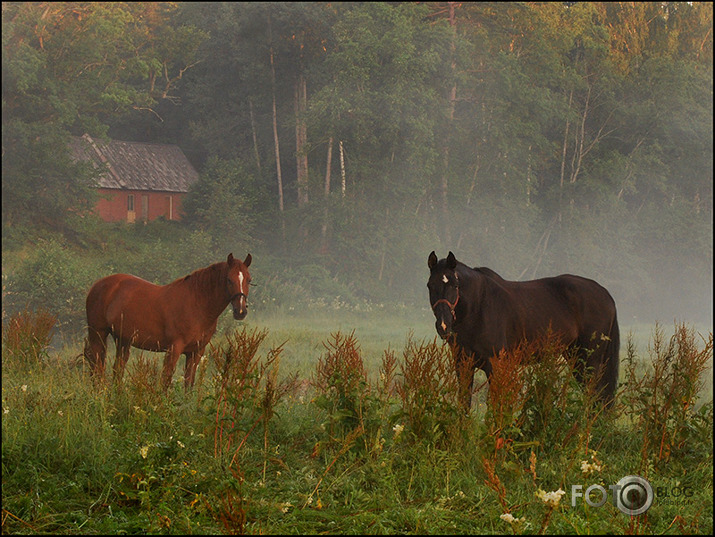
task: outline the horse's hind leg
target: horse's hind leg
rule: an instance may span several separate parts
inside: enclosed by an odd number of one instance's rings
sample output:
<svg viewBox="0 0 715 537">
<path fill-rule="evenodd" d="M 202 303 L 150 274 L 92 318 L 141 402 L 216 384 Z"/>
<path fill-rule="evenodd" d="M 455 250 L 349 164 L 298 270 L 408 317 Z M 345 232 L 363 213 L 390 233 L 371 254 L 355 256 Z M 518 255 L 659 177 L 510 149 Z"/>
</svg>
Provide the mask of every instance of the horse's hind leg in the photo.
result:
<svg viewBox="0 0 715 537">
<path fill-rule="evenodd" d="M 88 331 L 88 336 L 86 340 L 83 354 L 86 361 L 89 364 L 91 375 L 99 380 L 104 379 L 106 350 L 106 341 L 109 331 L 107 330 L 95 329 L 89 326 Z"/>
<path fill-rule="evenodd" d="M 121 384 L 125 369 L 129 356 L 131 345 L 129 342 L 123 341 L 115 337 L 116 356 L 113 368 L 113 381 L 116 386 Z"/>
<path fill-rule="evenodd" d="M 572 372 L 575 378 L 587 393 L 591 393 L 599 399 L 604 400 L 608 381 L 605 375 L 606 371 L 603 362 L 603 350 L 600 346 L 595 346 L 590 342 L 590 346 L 587 344 L 577 349 L 577 359 Z"/>
</svg>

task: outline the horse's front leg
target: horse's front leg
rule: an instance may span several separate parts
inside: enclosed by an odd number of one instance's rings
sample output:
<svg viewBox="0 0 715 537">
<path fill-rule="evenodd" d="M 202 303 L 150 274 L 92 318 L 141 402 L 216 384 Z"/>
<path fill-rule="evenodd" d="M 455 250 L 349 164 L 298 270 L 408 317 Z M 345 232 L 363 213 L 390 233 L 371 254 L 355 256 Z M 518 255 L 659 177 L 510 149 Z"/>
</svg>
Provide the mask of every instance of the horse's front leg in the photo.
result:
<svg viewBox="0 0 715 537">
<path fill-rule="evenodd" d="M 464 409 L 465 413 L 470 413 L 474 379 L 474 375 L 476 367 L 476 361 L 474 355 L 466 351 L 460 346 L 454 345 L 452 348 L 455 364 L 456 373 L 458 381 L 458 391 L 459 389 L 458 399 Z"/>
<path fill-rule="evenodd" d="M 186 353 L 186 359 L 184 376 L 185 378 L 185 390 L 188 390 L 193 387 L 195 380 L 195 376 L 198 365 L 204 353 L 205 347 L 202 347 L 193 352 Z"/>
<path fill-rule="evenodd" d="M 172 381 L 173 375 L 180 355 L 182 354 L 184 345 L 182 344 L 176 343 L 170 346 L 165 355 L 162 373 L 162 389 L 166 392 Z"/>
</svg>

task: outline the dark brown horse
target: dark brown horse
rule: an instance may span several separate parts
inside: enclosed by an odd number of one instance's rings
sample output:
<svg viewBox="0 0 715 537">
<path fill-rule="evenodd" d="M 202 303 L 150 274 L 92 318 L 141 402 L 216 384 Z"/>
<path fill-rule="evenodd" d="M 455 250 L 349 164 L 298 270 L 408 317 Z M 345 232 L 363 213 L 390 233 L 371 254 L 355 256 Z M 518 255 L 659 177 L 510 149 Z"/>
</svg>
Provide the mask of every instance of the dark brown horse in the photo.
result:
<svg viewBox="0 0 715 537">
<path fill-rule="evenodd" d="M 247 314 L 246 303 L 251 277 L 248 271 L 252 258 L 249 253 L 243 262 L 229 254 L 227 260 L 195 271 L 164 286 L 156 285 L 133 275 L 117 274 L 105 277 L 96 282 L 89 291 L 86 302 L 88 333 L 84 354 L 94 374 L 103 379 L 105 362 L 107 336 L 111 334 L 115 342 L 116 356 L 114 367 L 114 382 L 121 381 L 131 347 L 157 352 L 165 352 L 161 384 L 165 390 L 170 385 L 180 354 L 186 355 L 185 388 L 193 386 L 196 368 L 206 346 L 215 332 L 219 315 L 231 304 L 234 318 L 241 321 Z"/>
<path fill-rule="evenodd" d="M 505 280 L 489 268 L 470 268 L 457 260 L 451 251 L 446 259 L 438 260 L 434 251 L 427 257 L 430 274 L 428 285 L 431 305 L 436 319 L 436 328 L 439 336 L 456 345 L 457 373 L 464 388 L 463 404 L 470 409 L 474 372 L 477 367 L 484 370 L 489 380 L 492 370 L 491 360 L 503 349 L 509 350 L 526 341 L 536 341 L 551 331 L 566 346 L 576 351 L 579 359 L 574 375 L 583 384 L 587 370 L 597 374 L 596 388 L 602 401 L 608 405 L 612 404 L 617 385 L 619 365 L 619 331 L 615 303 L 608 291 L 593 280 L 569 274 L 523 282 Z M 460 360 L 468 360 L 466 367 Z"/>
</svg>

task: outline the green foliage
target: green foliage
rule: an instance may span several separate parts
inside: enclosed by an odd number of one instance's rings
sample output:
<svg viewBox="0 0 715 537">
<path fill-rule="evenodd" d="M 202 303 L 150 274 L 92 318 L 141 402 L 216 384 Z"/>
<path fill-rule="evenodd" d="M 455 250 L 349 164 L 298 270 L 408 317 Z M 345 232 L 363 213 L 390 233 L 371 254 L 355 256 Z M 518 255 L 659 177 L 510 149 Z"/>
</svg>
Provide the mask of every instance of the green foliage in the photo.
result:
<svg viewBox="0 0 715 537">
<path fill-rule="evenodd" d="M 192 533 L 264 532 L 401 533 L 547 532 L 556 534 L 589 531 L 711 533 L 712 435 L 712 402 L 677 415 L 680 395 L 702 387 L 703 363 L 712 360 L 711 337 L 701 343 L 690 329 L 678 325 L 668 345 L 656 327 L 649 357 L 639 356 L 631 339 L 627 359 L 647 372 L 644 377 L 629 366 L 611 417 L 588 412 L 582 389 L 569 383 L 568 363 L 562 365 L 555 348 L 543 347 L 539 363 L 513 353 L 498 367 L 487 413 L 475 412 L 449 421 L 435 406 L 422 405 L 420 415 L 444 423 L 446 435 L 435 435 L 434 429 L 413 427 L 416 406 L 424 396 L 444 410 L 450 394 L 430 394 L 435 385 L 429 361 L 441 352 L 447 364 L 449 351 L 408 337 L 403 350 L 385 352 L 382 361 L 366 361 L 354 335 L 333 334 L 323 342 L 323 355 L 314 363 L 316 392 L 278 372 L 278 359 L 292 342 L 265 350 L 267 329 L 239 330 L 214 347 L 200 368 L 194 390 L 186 394 L 178 384 L 165 393 L 160 389 L 157 362 L 143 356 L 130 362 L 123 387 L 96 389 L 68 351 L 45 357 L 50 367 L 17 367 L 18 356 L 4 354 L 2 399 L 3 531 L 13 533 L 26 531 L 80 533 L 119 532 Z M 645 476 L 657 492 L 647 517 L 629 518 L 608 502 L 601 509 L 571 502 L 571 485 L 612 484 L 633 473 Z M 655 460 L 660 447 L 650 440 L 663 438 L 654 425 L 662 424 L 672 448 L 669 462 Z M 650 369 L 666 371 L 657 387 Z M 671 409 L 655 417 L 654 408 Z M 379 367 L 379 381 L 369 380 Z M 495 429 L 498 414 L 506 419 Z M 423 371 L 407 379 L 411 369 Z"/>
<path fill-rule="evenodd" d="M 669 343 L 656 332 L 652 352 L 643 357 L 629 344 L 625 380 L 612 416 L 591 412 L 590 395 L 574 385 L 569 364 L 552 352 L 537 363 L 511 356 L 495 379 L 487 411 L 462 416 L 454 401 L 454 371 L 446 348 L 408 338 L 403 349 L 383 351 L 387 342 L 329 335 L 346 322 L 394 337 L 395 326 L 430 327 L 424 284 L 426 252 L 454 250 L 461 261 L 491 268 L 514 280 L 570 271 L 596 279 L 613 293 L 621 321 L 667 317 L 712 320 L 712 5 L 708 3 L 372 3 L 80 4 L 10 3 L 3 6 L 3 364 L 2 404 L 3 532 L 70 533 L 506 533 L 712 533 L 712 403 L 700 384 L 712 359 L 712 336 L 702 342 L 680 327 Z M 162 284 L 212 262 L 253 253 L 250 323 L 270 322 L 272 332 L 233 332 L 235 320 L 221 317 L 219 334 L 231 334 L 202 365 L 194 392 L 158 390 L 155 358 L 133 358 L 123 388 L 94 391 L 71 350 L 53 351 L 47 345 L 52 317 L 61 335 L 83 336 L 85 294 L 94 280 L 113 272 L 129 272 Z M 106 225 L 87 215 L 95 200 L 90 171 L 71 162 L 67 152 L 67 135 L 83 133 L 180 144 L 202 172 L 183 223 L 157 222 L 132 227 Z M 610 484 L 639 471 L 663 490 L 689 486 L 688 500 L 657 497 L 647 517 L 629 519 L 613 507 L 569 506 L 569 484 Z M 297 207 L 297 155 L 309 158 L 309 202 Z M 280 380 L 295 367 L 306 376 L 320 363 L 318 394 L 304 381 L 298 390 Z M 276 178 L 280 163 L 286 210 L 278 212 Z M 306 112 L 296 105 L 298 80 L 307 81 Z M 543 500 L 560 489 L 568 494 L 558 502 Z M 295 142 L 304 121 L 308 140 Z"/>
<path fill-rule="evenodd" d="M 627 386 L 623 397 L 629 417 L 642 433 L 642 471 L 647 473 L 649 464 L 660 465 L 676 462 L 685 466 L 688 459 L 700 456 L 698 448 L 704 444 L 712 443 L 712 401 L 704 403 L 698 400 L 704 387 L 704 373 L 712 367 L 712 333 L 706 338 L 696 336 L 695 331 L 683 325 L 676 325 L 674 333 L 666 343 L 663 327 L 656 325 L 649 350 L 651 358 L 645 371 L 641 371 L 634 353 L 633 345 L 629 344 L 626 360 Z M 702 339 L 704 346 L 700 348 L 698 339 Z"/>
<path fill-rule="evenodd" d="M 95 200 L 90 172 L 70 162 L 65 145 L 69 133 L 179 143 L 203 174 L 187 202 L 187 225 L 208 237 L 213 256 L 235 249 L 255 250 L 258 244 L 291 268 L 315 264 L 346 285 L 358 299 L 420 303 L 425 252 L 451 249 L 471 265 L 486 265 L 513 279 L 570 271 L 594 278 L 612 290 L 624 318 L 648 316 L 712 319 L 711 309 L 700 290 L 712 288 L 712 8 L 704 3 L 634 4 L 584 3 L 501 4 L 269 3 L 203 6 L 188 4 L 8 4 L 3 14 L 3 238 L 38 237 L 53 227 L 72 243 L 90 249 L 103 230 L 87 215 Z M 307 183 L 308 201 L 297 199 L 299 177 Z M 278 211 L 277 182 L 280 165 L 284 210 Z M 178 275 L 183 262 L 155 276 Z M 308 170 L 298 172 L 297 157 L 308 159 Z M 304 103 L 296 93 L 302 80 L 307 88 Z"/>
<path fill-rule="evenodd" d="M 454 434 L 459 428 L 460 417 L 464 411 L 459 402 L 459 386 L 457 382 L 453 358 L 448 346 L 438 346 L 436 339 L 429 343 L 418 343 L 410 337 L 406 343 L 400 370 L 400 378 L 397 382 L 396 389 L 401 401 L 401 409 L 399 416 L 403 419 L 407 434 L 414 439 L 421 439 L 443 448 L 454 440 Z"/>
<path fill-rule="evenodd" d="M 193 221 L 213 239 L 215 249 L 226 249 L 237 248 L 243 250 L 246 246 L 255 242 L 253 238 L 256 223 L 255 216 L 255 205 L 258 194 L 256 177 L 246 171 L 246 166 L 239 160 L 223 161 L 214 157 L 207 164 L 201 180 L 194 185 L 183 206 L 187 218 Z"/>
<path fill-rule="evenodd" d="M 327 413 L 328 421 L 321 426 L 325 428 L 328 442 L 344 442 L 348 437 L 347 446 L 358 437 L 367 433 L 366 418 L 370 413 L 371 394 L 360 349 L 353 333 L 345 336 L 339 332 L 332 334 L 330 340 L 324 344 L 326 352 L 318 359 L 315 369 L 315 374 L 312 383 L 316 390 L 315 404 Z"/>
<path fill-rule="evenodd" d="M 18 311 L 25 307 L 33 309 L 44 308 L 56 317 L 58 330 L 67 334 L 75 333 L 85 325 L 84 303 L 86 294 L 94 280 L 94 272 L 91 265 L 55 240 L 51 239 L 40 243 L 27 259 L 7 281 L 7 293 L 2 306 L 11 312 Z"/>
<path fill-rule="evenodd" d="M 72 215 L 86 215 L 92 208 L 96 198 L 92 176 L 86 167 L 71 163 L 67 141 L 69 133 L 80 134 L 88 130 L 94 135 L 105 135 L 110 121 L 124 114 L 137 115 L 139 110 L 149 110 L 163 99 L 170 99 L 177 81 L 194 60 L 194 51 L 206 34 L 192 27 L 171 24 L 171 12 L 176 8 L 168 5 L 131 4 L 121 5 L 57 3 L 51 4 L 12 4 L 3 11 L 3 99 L 2 104 L 3 154 L 11 157 L 2 159 L 3 225 L 34 224 L 43 229 L 73 230 Z"/>
<path fill-rule="evenodd" d="M 98 198 L 93 186 L 95 174 L 88 166 L 72 162 L 68 154 L 67 133 L 63 128 L 36 123 L 28 123 L 15 119 L 7 119 L 3 116 L 3 147 L 12 157 L 2 159 L 2 220 L 4 229 L 22 226 L 31 228 L 33 236 L 40 236 L 47 229 L 69 232 L 78 226 L 78 220 L 92 209 L 93 204 Z"/>
</svg>

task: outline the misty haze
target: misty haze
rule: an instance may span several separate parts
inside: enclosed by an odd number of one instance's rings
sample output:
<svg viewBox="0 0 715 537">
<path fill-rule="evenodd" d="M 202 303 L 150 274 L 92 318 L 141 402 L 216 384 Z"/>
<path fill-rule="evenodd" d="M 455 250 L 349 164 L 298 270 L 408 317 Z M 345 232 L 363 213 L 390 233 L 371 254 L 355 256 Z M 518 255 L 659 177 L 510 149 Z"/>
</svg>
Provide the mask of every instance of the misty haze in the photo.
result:
<svg viewBox="0 0 715 537">
<path fill-rule="evenodd" d="M 693 2 L 414 3 L 348 2 L 55 3 L 3 2 L 2 209 L 3 434 L 3 532 L 351 533 L 712 532 L 712 444 L 713 206 L 713 4 Z M 477 370 L 471 401 L 458 374 L 459 352 L 438 326 L 427 286 L 429 252 L 521 282 L 569 273 L 595 281 L 613 296 L 620 328 L 620 367 L 611 367 L 616 410 L 601 422 L 592 411 L 591 393 L 562 348 L 540 363 L 518 356 L 495 365 L 496 381 Z M 629 519 L 610 502 L 599 512 L 558 500 L 572 483 L 614 483 L 631 473 L 654 479 L 656 489 L 679 483 L 698 491 L 690 505 L 654 503 L 651 519 Z M 133 276 L 112 278 L 146 290 L 129 316 L 126 297 L 113 288 L 87 296 L 94 283 L 117 273 Z M 116 319 L 130 319 L 132 335 L 117 336 Z M 250 260 L 250 272 L 236 272 L 234 260 Z M 116 338 L 120 345 L 116 382 L 112 382 Z M 457 319 L 452 297 L 443 315 Z"/>
</svg>

